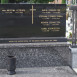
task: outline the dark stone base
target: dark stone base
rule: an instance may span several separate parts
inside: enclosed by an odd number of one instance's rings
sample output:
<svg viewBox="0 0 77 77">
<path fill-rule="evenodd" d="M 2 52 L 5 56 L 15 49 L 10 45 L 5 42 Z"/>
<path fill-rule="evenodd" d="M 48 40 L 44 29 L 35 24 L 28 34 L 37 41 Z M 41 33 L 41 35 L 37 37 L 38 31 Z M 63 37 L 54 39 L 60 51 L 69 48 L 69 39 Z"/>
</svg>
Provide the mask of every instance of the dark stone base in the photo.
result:
<svg viewBox="0 0 77 77">
<path fill-rule="evenodd" d="M 71 50 L 69 48 L 69 44 L 65 43 L 25 43 L 27 44 L 23 43 L 25 44 L 0 44 L 0 68 L 6 68 L 7 66 L 7 57 L 8 55 L 12 55 L 16 57 L 16 62 L 17 60 L 16 65 L 17 68 L 32 67 L 43 67 L 58 66 L 63 66 L 61 65 L 65 66 L 69 65 L 70 67 L 72 62 L 70 61 L 72 60 L 71 57 Z"/>
</svg>

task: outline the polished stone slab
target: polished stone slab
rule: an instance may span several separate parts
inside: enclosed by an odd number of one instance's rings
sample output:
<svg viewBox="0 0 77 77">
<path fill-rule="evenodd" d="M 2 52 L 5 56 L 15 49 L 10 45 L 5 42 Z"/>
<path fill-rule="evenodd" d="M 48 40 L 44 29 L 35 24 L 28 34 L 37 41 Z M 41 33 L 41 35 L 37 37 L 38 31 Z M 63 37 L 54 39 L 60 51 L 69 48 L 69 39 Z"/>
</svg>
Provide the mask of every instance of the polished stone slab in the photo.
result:
<svg viewBox="0 0 77 77">
<path fill-rule="evenodd" d="M 65 37 L 66 29 L 66 4 L 0 4 L 0 22 L 1 20 L 0 25 L 0 38 L 4 38 L 2 39 L 7 38 L 7 39 L 9 38 L 10 40 L 8 41 L 6 40 L 0 40 L 0 43 L 5 43 L 3 42 L 7 43 L 8 42 L 9 44 L 9 41 L 12 42 L 16 42 L 23 41 L 23 43 L 27 41 L 29 40 L 28 39 L 25 41 L 21 39 L 22 40 L 18 40 L 19 37 L 20 38 L 25 38 L 29 37 L 27 38 L 35 37 L 35 39 L 40 37 Z M 13 40 L 11 40 L 11 38 L 12 38 L 14 39 Z M 28 41 L 30 42 L 32 41 L 30 40 Z M 16 40 L 14 40 L 16 38 L 17 38 Z"/>
</svg>

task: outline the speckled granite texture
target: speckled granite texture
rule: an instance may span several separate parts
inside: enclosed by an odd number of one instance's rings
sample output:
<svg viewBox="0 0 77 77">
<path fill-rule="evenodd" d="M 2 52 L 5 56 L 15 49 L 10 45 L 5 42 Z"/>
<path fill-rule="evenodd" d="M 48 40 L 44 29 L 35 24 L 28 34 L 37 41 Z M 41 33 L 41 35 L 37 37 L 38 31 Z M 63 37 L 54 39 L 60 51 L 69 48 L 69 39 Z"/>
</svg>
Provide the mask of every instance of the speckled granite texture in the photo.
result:
<svg viewBox="0 0 77 77">
<path fill-rule="evenodd" d="M 19 43 L 17 44 L 0 44 L 0 68 L 6 68 L 7 66 L 7 56 L 9 55 L 13 55 L 15 56 L 17 60 L 16 64 L 17 68 L 32 67 L 43 67 L 58 66 L 63 66 L 61 65 L 65 66 L 70 65 L 71 67 L 71 59 L 72 61 L 71 56 L 71 52 L 69 48 L 69 44 L 65 43 L 23 43 L 25 44 L 21 43 L 21 44 Z"/>
</svg>

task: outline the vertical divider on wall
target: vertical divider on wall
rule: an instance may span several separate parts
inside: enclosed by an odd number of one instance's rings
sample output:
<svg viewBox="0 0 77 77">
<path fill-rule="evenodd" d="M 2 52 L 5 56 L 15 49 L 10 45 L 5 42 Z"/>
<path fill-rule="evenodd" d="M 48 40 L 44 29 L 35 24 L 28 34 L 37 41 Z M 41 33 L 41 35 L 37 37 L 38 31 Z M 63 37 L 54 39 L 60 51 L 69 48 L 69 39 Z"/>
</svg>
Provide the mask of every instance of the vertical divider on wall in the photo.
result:
<svg viewBox="0 0 77 77">
<path fill-rule="evenodd" d="M 77 22 L 77 16 L 76 18 L 77 14 L 77 6 L 76 5 L 72 5 L 71 7 L 70 5 L 70 10 L 72 10 L 72 17 L 73 23 L 72 36 L 72 47 L 77 47 L 76 42 L 76 30 L 77 26 L 76 28 Z"/>
</svg>

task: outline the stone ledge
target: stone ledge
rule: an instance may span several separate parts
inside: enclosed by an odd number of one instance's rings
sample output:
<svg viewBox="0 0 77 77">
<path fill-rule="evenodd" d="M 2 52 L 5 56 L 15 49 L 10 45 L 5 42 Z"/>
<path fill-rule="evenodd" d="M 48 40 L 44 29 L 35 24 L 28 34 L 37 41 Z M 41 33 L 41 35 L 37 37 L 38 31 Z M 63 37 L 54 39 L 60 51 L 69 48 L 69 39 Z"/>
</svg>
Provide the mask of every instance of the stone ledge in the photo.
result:
<svg viewBox="0 0 77 77">
<path fill-rule="evenodd" d="M 76 73 L 68 66 L 59 66 L 61 67 L 57 66 L 55 67 L 42 67 L 28 68 L 17 68 L 16 70 L 16 74 L 12 76 L 15 77 L 77 77 Z M 9 75 L 7 75 L 7 70 L 5 69 L 0 69 L 0 77 L 13 77 Z"/>
<path fill-rule="evenodd" d="M 65 46 L 70 46 L 71 44 L 67 42 L 58 42 L 54 43 L 10 43 L 4 44 L 0 44 L 0 48 L 12 48 L 15 47 L 13 48 L 21 47 L 19 48 L 28 47 L 49 47 L 47 46 L 51 47 L 58 46 L 56 47 Z"/>
<path fill-rule="evenodd" d="M 69 48 L 71 49 L 71 53 L 76 54 L 77 54 L 77 48 Z"/>
</svg>

